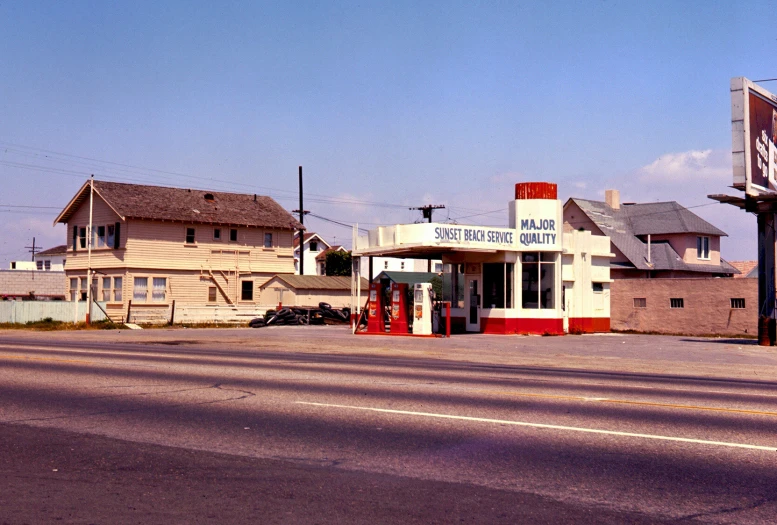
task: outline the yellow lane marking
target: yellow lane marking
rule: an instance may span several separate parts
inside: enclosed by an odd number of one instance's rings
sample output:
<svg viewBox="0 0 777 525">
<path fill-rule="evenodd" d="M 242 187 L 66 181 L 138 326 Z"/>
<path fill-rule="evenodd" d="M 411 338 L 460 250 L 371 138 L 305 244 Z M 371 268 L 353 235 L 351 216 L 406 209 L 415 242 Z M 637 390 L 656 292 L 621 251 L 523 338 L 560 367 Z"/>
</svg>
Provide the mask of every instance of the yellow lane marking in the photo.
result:
<svg viewBox="0 0 777 525">
<path fill-rule="evenodd" d="M 477 390 L 471 390 L 475 392 L 486 393 L 516 397 L 523 397 L 557 399 L 591 402 L 596 402 L 642 406 L 648 406 L 689 410 L 696 410 L 759 415 L 772 416 L 777 417 L 777 412 L 754 410 L 704 406 L 653 402 L 593 397 L 561 395 L 546 394 L 524 393 L 509 391 Z"/>
<path fill-rule="evenodd" d="M 777 448 L 768 446 L 678 437 L 617 431 L 589 428 L 537 423 L 466 416 L 386 409 L 379 408 L 333 404 L 297 401 L 296 404 L 326 408 L 333 408 L 412 416 L 496 424 L 577 432 L 624 437 L 629 437 L 715 446 L 738 448 L 773 452 L 777 452 Z"/>
<path fill-rule="evenodd" d="M 70 359 L 49 358 L 39 357 L 20 356 L 8 355 L 0 354 L 0 359 L 9 359 L 28 360 L 54 362 L 64 362 L 83 363 L 87 363 L 91 364 L 95 362 L 93 361 L 80 360 Z"/>
</svg>

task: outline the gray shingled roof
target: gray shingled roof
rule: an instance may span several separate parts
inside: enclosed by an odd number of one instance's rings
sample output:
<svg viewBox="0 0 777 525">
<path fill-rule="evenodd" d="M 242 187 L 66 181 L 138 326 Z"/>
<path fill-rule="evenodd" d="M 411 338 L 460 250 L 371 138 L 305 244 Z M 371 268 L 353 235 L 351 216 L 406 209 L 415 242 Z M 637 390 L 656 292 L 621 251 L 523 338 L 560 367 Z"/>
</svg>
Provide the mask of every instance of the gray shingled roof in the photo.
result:
<svg viewBox="0 0 777 525">
<path fill-rule="evenodd" d="M 225 193 L 212 191 L 109 182 L 94 180 L 95 192 L 123 218 L 178 221 L 196 223 L 263 227 L 283 229 L 300 229 L 301 225 L 293 216 L 270 197 L 248 194 Z M 88 181 L 56 220 L 65 223 L 83 202 L 88 202 L 89 186 Z"/>
<path fill-rule="evenodd" d="M 66 254 L 68 249 L 68 245 L 59 245 L 52 248 L 47 249 L 39 252 L 37 252 L 36 256 L 46 255 L 44 256 Z"/>
<path fill-rule="evenodd" d="M 721 258 L 721 265 L 695 264 L 686 264 L 668 242 L 651 242 L 650 262 L 648 262 L 647 244 L 641 240 L 639 236 L 683 233 L 718 236 L 725 236 L 726 233 L 702 219 L 676 202 L 670 202 L 622 205 L 619 210 L 614 210 L 604 202 L 570 198 L 604 234 L 610 237 L 612 244 L 630 261 L 631 265 L 612 263 L 612 268 L 632 268 L 640 270 L 670 270 L 724 274 L 736 274 L 740 272 Z"/>
<path fill-rule="evenodd" d="M 351 290 L 351 276 L 329 276 L 307 275 L 277 274 L 259 288 L 264 288 L 270 286 L 272 281 L 276 279 L 280 280 L 290 287 L 298 290 L 302 289 L 309 290 Z M 361 278 L 361 287 L 364 291 L 369 287 L 369 283 L 366 278 Z"/>
</svg>

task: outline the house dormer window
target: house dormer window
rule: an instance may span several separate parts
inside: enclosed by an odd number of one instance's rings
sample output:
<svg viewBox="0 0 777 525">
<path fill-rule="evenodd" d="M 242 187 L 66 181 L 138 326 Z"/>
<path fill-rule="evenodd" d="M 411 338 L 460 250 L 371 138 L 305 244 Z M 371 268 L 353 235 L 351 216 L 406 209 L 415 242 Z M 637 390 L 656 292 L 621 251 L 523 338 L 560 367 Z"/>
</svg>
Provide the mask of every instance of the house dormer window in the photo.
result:
<svg viewBox="0 0 777 525">
<path fill-rule="evenodd" d="M 317 252 L 318 250 L 318 245 L 317 241 L 311 241 L 309 245 L 310 247 L 310 251 L 313 252 Z"/>
<path fill-rule="evenodd" d="M 709 249 L 709 244 L 710 238 L 706 236 L 697 236 L 697 259 L 702 260 L 710 260 Z"/>
</svg>

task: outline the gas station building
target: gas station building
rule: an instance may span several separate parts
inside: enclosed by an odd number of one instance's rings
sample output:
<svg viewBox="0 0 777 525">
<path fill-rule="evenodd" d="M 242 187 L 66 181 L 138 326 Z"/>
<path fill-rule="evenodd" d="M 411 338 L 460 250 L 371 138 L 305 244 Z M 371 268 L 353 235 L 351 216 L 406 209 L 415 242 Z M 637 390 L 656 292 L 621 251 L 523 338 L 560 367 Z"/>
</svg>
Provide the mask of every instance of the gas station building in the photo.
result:
<svg viewBox="0 0 777 525">
<path fill-rule="evenodd" d="M 379 227 L 354 238 L 354 255 L 433 259 L 443 260 L 442 296 L 435 299 L 450 302 L 450 319 L 452 331 L 494 334 L 549 334 L 607 332 L 610 328 L 610 259 L 610 237 L 592 235 L 587 231 L 564 231 L 562 220 L 562 203 L 557 199 L 557 184 L 542 182 L 526 182 L 515 185 L 515 199 L 508 203 L 509 228 L 441 223 L 404 224 Z M 368 332 L 407 332 L 407 321 L 430 318 L 422 309 L 428 306 L 405 304 L 405 294 L 393 289 L 391 294 L 378 289 L 380 283 L 372 283 L 368 311 Z M 389 329 L 385 328 L 383 311 L 388 311 Z M 359 267 L 353 268 L 358 277 Z"/>
</svg>

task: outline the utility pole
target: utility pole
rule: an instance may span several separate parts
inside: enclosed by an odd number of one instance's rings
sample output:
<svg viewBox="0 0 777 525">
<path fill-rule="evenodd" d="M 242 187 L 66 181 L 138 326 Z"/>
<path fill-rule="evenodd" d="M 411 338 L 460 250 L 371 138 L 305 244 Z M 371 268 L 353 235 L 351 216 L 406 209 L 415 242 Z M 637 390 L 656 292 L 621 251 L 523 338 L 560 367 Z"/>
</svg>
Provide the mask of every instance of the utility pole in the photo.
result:
<svg viewBox="0 0 777 525">
<path fill-rule="evenodd" d="M 31 260 L 34 262 L 35 255 L 40 251 L 41 251 L 39 246 L 36 246 L 36 239 L 34 236 L 32 246 L 26 246 L 25 248 L 29 249 L 29 251 L 32 255 L 31 256 Z"/>
<path fill-rule="evenodd" d="M 304 275 L 304 216 L 308 212 L 304 211 L 303 200 L 303 183 L 302 166 L 299 166 L 299 210 L 293 210 L 299 213 L 299 219 L 300 223 L 303 227 L 299 231 L 299 249 L 300 253 L 299 258 L 299 274 Z"/>
<path fill-rule="evenodd" d="M 428 223 L 432 223 L 432 211 L 435 209 L 444 209 L 446 205 L 433 205 L 429 204 L 424 206 L 408 208 L 411 210 L 421 210 L 423 218 L 428 219 Z M 431 259 L 428 259 L 427 272 L 431 272 Z"/>
<path fill-rule="evenodd" d="M 91 302 L 93 298 L 92 281 L 91 256 L 92 247 L 93 211 L 94 179 L 94 175 L 92 175 L 90 179 L 90 190 L 89 213 L 89 222 L 87 230 L 87 246 L 88 250 L 87 267 L 87 299 L 85 319 L 86 326 L 89 327 L 91 323 Z"/>
</svg>

